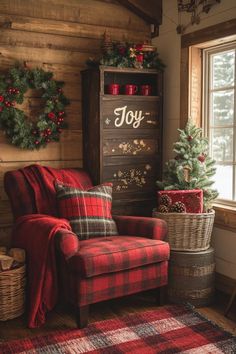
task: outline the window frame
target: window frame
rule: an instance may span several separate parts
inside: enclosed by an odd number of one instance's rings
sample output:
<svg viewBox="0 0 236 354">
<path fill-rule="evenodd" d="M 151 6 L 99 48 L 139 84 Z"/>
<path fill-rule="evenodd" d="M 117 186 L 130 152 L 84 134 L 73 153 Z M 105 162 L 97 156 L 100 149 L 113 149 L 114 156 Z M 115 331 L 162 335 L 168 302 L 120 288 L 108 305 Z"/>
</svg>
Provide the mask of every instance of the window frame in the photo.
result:
<svg viewBox="0 0 236 354">
<path fill-rule="evenodd" d="M 236 18 L 228 21 L 193 32 L 181 36 L 181 52 L 180 75 L 180 128 L 184 128 L 189 117 L 191 117 L 197 126 L 202 127 L 202 102 L 201 98 L 202 94 L 202 70 L 201 66 L 202 52 L 202 48 L 209 46 L 209 40 L 213 46 L 219 44 L 226 40 L 231 41 L 236 39 Z M 215 203 L 214 208 L 216 213 L 215 220 L 215 225 L 220 228 L 236 232 L 236 207 Z"/>
<path fill-rule="evenodd" d="M 202 75 L 203 79 L 202 92 L 202 124 L 204 135 L 208 137 L 211 141 L 210 133 L 209 120 L 205 117 L 210 117 L 210 93 L 214 91 L 210 86 L 210 82 L 212 74 L 211 67 L 212 66 L 210 62 L 212 55 L 232 50 L 232 49 L 236 52 L 236 41 L 226 41 L 226 43 L 220 44 L 202 49 L 203 53 L 202 58 Z M 229 200 L 218 197 L 216 201 L 218 205 L 236 207 L 236 150 L 236 87 L 236 75 L 234 79 L 234 84 L 230 87 L 223 87 L 220 89 L 234 89 L 234 118 L 232 126 L 233 130 L 233 159 L 232 163 L 222 163 L 222 165 L 227 165 L 232 166 L 233 171 L 232 172 L 232 200 Z M 236 74 L 236 59 L 235 61 L 235 76 Z"/>
</svg>

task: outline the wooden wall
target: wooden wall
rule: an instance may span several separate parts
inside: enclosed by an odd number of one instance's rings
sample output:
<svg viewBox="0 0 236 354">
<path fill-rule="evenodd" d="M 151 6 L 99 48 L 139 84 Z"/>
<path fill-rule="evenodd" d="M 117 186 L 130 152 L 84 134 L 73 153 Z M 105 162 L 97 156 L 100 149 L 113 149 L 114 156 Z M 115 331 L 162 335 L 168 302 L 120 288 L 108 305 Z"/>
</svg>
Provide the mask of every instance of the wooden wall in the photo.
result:
<svg viewBox="0 0 236 354">
<path fill-rule="evenodd" d="M 139 42 L 150 39 L 150 28 L 144 21 L 116 2 L 87 0 L 0 0 L 0 72 L 4 72 L 14 65 L 16 61 L 23 63 L 30 67 L 41 67 L 54 73 L 54 78 L 65 82 L 64 91 L 71 102 L 66 111 L 69 128 L 63 132 L 59 143 L 51 143 L 45 148 L 38 151 L 21 150 L 8 143 L 2 131 L 0 131 L 0 245 L 9 245 L 12 218 L 9 203 L 3 188 L 3 176 L 6 171 L 19 168 L 34 163 L 38 163 L 54 167 L 77 167 L 82 166 L 82 143 L 81 102 L 81 87 L 80 70 L 84 68 L 87 58 L 99 55 L 102 37 L 105 31 L 111 35 L 112 39 Z M 32 92 L 28 92 L 22 106 L 26 113 L 39 108 L 42 103 L 38 97 Z"/>
</svg>

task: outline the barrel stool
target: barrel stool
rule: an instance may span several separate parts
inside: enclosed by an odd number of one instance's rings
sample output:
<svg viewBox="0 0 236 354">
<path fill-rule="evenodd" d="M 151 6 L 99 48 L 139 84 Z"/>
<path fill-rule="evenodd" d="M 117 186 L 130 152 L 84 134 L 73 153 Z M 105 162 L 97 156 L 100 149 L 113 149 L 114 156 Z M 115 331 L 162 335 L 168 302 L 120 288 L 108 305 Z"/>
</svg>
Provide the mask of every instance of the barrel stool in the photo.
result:
<svg viewBox="0 0 236 354">
<path fill-rule="evenodd" d="M 214 261 L 214 248 L 210 248 L 204 251 L 197 252 L 175 251 L 171 251 L 169 266 L 169 270 L 168 293 L 169 301 L 175 303 L 189 303 L 197 307 L 209 305 L 213 301 L 214 293 L 215 264 Z"/>
</svg>

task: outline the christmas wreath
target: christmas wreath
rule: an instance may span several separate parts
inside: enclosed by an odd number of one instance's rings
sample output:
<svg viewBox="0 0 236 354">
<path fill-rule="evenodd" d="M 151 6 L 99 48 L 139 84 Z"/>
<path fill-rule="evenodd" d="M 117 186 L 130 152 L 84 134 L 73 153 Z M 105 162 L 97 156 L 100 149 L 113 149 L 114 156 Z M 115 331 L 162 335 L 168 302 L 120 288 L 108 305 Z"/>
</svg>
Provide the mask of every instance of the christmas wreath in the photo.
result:
<svg viewBox="0 0 236 354">
<path fill-rule="evenodd" d="M 0 75 L 0 127 L 4 132 L 13 145 L 17 146 L 23 149 L 28 149 L 32 150 L 44 147 L 50 142 L 55 141 L 59 141 L 60 134 L 65 125 L 64 119 L 65 115 L 64 107 L 69 104 L 69 100 L 64 95 L 62 90 L 63 82 L 53 80 L 53 74 L 38 68 L 32 69 L 21 67 L 14 67 L 5 75 Z M 45 103 L 41 114 L 33 121 L 26 117 L 24 112 L 14 105 L 23 103 L 24 99 L 24 95 L 28 89 L 35 89 L 43 91 L 41 97 L 44 99 Z"/>
</svg>

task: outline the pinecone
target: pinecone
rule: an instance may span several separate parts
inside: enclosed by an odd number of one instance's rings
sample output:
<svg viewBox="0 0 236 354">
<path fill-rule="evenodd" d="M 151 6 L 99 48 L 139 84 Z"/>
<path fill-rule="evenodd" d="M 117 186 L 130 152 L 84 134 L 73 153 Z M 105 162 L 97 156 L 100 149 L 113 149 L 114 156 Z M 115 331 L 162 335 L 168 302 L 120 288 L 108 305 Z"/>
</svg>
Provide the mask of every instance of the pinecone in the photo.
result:
<svg viewBox="0 0 236 354">
<path fill-rule="evenodd" d="M 176 202 L 171 206 L 170 211 L 171 212 L 181 213 L 185 213 L 186 212 L 186 208 L 184 204 L 185 203 L 183 203 L 179 201 L 180 202 Z"/>
<path fill-rule="evenodd" d="M 165 205 L 160 205 L 158 208 L 158 212 L 164 213 L 168 213 L 169 211 L 168 207 Z"/>
<path fill-rule="evenodd" d="M 160 205 L 163 205 L 168 207 L 172 204 L 172 200 L 171 199 L 167 194 L 162 194 L 164 195 L 161 195 L 160 199 L 159 203 L 160 201 Z"/>
</svg>

